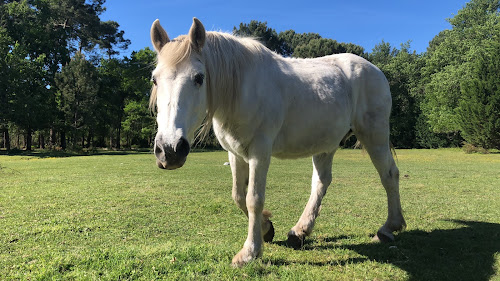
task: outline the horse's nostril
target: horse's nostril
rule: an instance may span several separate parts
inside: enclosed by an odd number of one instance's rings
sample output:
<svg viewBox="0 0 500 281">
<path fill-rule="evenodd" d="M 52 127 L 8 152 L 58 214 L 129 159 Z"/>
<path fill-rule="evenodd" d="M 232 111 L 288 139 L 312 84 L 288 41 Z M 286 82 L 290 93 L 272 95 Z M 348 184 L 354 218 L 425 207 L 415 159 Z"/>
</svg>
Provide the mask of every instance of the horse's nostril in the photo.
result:
<svg viewBox="0 0 500 281">
<path fill-rule="evenodd" d="M 185 138 L 181 137 L 176 145 L 176 147 L 175 152 L 178 157 L 182 158 L 187 157 L 190 151 L 190 147 L 189 143 Z"/>
<path fill-rule="evenodd" d="M 165 153 L 163 148 L 157 144 L 155 144 L 154 152 L 157 159 L 161 161 L 165 161 Z"/>
</svg>

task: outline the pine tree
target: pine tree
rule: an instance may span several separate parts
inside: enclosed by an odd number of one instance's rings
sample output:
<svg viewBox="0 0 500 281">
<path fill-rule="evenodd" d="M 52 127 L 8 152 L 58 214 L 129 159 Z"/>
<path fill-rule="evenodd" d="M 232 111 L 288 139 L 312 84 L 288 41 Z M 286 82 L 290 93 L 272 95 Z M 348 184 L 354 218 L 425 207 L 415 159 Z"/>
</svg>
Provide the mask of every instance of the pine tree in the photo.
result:
<svg viewBox="0 0 500 281">
<path fill-rule="evenodd" d="M 500 149 L 500 81 L 499 77 L 500 69 L 500 42 L 491 41 L 491 47 L 478 50 L 475 55 L 475 59 L 470 67 L 471 71 L 467 78 L 461 83 L 461 89 L 462 99 L 459 107 L 457 111 L 459 123 L 461 128 L 464 139 L 470 144 L 488 149 L 493 148 Z"/>
<path fill-rule="evenodd" d="M 61 73 L 56 75 L 56 84 L 59 91 L 59 105 L 63 113 L 67 128 L 71 128 L 73 145 L 83 138 L 86 132 L 96 124 L 96 117 L 94 113 L 97 105 L 97 95 L 99 88 L 97 70 L 91 63 L 86 60 L 83 54 L 77 53 L 67 65 L 63 67 Z"/>
</svg>

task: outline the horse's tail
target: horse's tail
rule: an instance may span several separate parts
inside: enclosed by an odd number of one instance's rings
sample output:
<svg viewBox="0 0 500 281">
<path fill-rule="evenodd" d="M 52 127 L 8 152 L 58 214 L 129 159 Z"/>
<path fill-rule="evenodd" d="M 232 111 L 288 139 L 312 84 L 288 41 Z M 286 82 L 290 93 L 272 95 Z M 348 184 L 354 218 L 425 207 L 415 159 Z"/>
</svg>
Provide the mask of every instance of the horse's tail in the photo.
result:
<svg viewBox="0 0 500 281">
<path fill-rule="evenodd" d="M 392 142 L 389 142 L 390 146 L 391 154 L 392 152 L 393 156 L 396 160 L 397 163 L 398 161 L 398 160 L 395 148 Z"/>
<path fill-rule="evenodd" d="M 389 142 L 391 152 L 393 156 L 396 160 L 397 163 L 398 161 L 397 154 L 394 146 L 392 142 Z M 365 151 L 365 150 L 362 143 L 358 140 L 357 140 L 354 146 L 354 149 L 361 149 L 364 153 Z"/>
</svg>

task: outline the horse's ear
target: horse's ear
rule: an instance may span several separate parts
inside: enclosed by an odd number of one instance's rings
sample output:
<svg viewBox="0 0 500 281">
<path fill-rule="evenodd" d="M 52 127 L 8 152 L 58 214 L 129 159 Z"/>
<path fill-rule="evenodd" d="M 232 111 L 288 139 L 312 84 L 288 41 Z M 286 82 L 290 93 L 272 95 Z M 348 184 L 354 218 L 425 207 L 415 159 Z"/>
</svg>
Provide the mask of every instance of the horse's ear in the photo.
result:
<svg viewBox="0 0 500 281">
<path fill-rule="evenodd" d="M 152 24 L 150 33 L 151 35 L 151 40 L 153 45 L 155 49 L 158 53 L 161 51 L 162 47 L 170 41 L 166 32 L 160 24 L 159 20 L 157 18 Z"/>
<path fill-rule="evenodd" d="M 205 38 L 206 34 L 205 33 L 205 29 L 201 21 L 196 18 L 193 18 L 193 23 L 190 29 L 189 34 L 189 38 L 191 43 L 197 52 L 201 52 L 205 42 Z"/>
</svg>

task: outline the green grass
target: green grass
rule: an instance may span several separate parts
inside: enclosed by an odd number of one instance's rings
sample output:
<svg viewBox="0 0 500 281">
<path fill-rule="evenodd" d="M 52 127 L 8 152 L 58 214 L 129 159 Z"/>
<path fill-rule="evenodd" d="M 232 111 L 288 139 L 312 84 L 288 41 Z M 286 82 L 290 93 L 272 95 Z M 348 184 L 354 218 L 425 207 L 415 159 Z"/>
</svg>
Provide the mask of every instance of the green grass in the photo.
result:
<svg viewBox="0 0 500 281">
<path fill-rule="evenodd" d="M 287 280 L 500 280 L 500 154 L 465 154 L 457 149 L 437 150 L 398 150 L 398 164 L 401 174 L 401 197 L 408 228 L 396 236 L 396 242 L 389 244 L 371 243 L 371 237 L 386 219 L 386 196 L 368 156 L 357 150 L 339 150 L 334 159 L 334 180 L 323 202 L 322 212 L 314 231 L 301 251 L 285 247 L 286 234 L 299 217 L 308 198 L 311 172 L 311 160 L 273 160 L 268 177 L 266 207 L 272 211 L 276 234 L 274 242 L 265 245 L 263 258 L 240 269 L 231 268 L 231 259 L 240 249 L 246 237 L 247 220 L 231 200 L 231 168 L 221 165 L 228 159 L 225 152 L 192 153 L 183 169 L 172 171 L 158 170 L 152 154 L 135 152 L 118 154 L 106 153 L 90 156 L 76 156 L 64 154 L 38 153 L 16 156 L 0 155 L 0 280 L 149 280 L 160 279 L 183 280 L 241 280 L 250 278 L 264 280 L 280 279 Z"/>
</svg>

